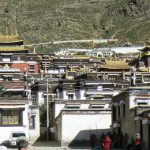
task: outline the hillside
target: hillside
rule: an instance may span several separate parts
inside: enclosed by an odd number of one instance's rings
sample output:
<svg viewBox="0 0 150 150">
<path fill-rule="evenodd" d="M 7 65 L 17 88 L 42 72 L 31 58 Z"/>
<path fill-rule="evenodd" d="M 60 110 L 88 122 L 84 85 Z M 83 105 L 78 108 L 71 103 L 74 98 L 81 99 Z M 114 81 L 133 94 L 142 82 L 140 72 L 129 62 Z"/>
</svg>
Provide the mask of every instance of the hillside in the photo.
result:
<svg viewBox="0 0 150 150">
<path fill-rule="evenodd" d="M 108 38 L 118 38 L 121 42 L 125 42 L 129 41 L 133 43 L 140 43 L 149 39 L 150 25 L 150 0 L 10 0 L 0 0 L 0 23 L 1 21 L 0 32 L 2 34 L 14 34 L 18 33 L 25 41 L 25 43 L 34 43 L 45 42 L 53 40 L 59 40 L 84 39 L 101 38 L 99 37 Z"/>
</svg>

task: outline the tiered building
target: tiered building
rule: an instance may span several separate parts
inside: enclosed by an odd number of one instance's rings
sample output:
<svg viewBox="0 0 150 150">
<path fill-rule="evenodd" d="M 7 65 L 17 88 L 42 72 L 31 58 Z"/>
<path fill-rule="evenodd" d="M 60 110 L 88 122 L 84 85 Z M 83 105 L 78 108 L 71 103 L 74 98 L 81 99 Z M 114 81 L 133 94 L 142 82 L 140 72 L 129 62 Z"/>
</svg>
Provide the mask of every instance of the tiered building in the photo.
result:
<svg viewBox="0 0 150 150">
<path fill-rule="evenodd" d="M 150 83 L 149 60 L 149 46 L 147 46 L 141 50 L 140 58 L 130 56 L 130 59 L 125 60 L 127 56 L 116 57 L 115 53 L 110 49 L 87 52 L 74 52 L 76 51 L 62 53 L 56 54 L 52 53 L 46 54 L 40 54 L 32 53 L 23 45 L 23 41 L 17 36 L 0 36 L 0 84 L 1 88 L 0 105 L 0 121 L 1 125 L 0 130 L 2 133 L 6 127 L 9 129 L 5 138 L 6 140 L 12 130 L 21 130 L 25 131 L 30 141 L 35 141 L 39 136 L 40 126 L 39 107 L 47 106 L 47 115 L 40 119 L 43 126 L 46 124 L 44 134 L 48 133 L 47 136 L 60 142 L 62 146 L 77 145 L 88 145 L 91 135 L 94 134 L 99 138 L 105 133 L 110 132 L 117 134 L 128 134 L 130 138 L 134 137 L 135 132 L 139 132 L 145 144 L 145 150 L 149 150 L 150 137 L 148 133 L 150 132 L 149 121 L 149 87 Z M 1 141 L 5 137 L 0 137 Z M 133 128 L 132 132 L 129 131 Z"/>
<path fill-rule="evenodd" d="M 30 76 L 34 76 L 38 75 L 39 71 L 39 68 L 37 60 L 37 56 L 33 55 L 34 54 L 30 55 L 28 49 L 24 47 L 23 42 L 18 36 L 0 36 L 0 85 L 1 89 L 0 94 L 0 133 L 1 131 L 0 142 L 7 141 L 9 137 L 12 132 L 19 131 L 24 131 L 29 141 L 32 142 L 36 140 L 39 136 L 39 108 L 33 103 L 32 102 L 31 91 L 29 88 L 29 83 L 26 79 Z"/>
</svg>

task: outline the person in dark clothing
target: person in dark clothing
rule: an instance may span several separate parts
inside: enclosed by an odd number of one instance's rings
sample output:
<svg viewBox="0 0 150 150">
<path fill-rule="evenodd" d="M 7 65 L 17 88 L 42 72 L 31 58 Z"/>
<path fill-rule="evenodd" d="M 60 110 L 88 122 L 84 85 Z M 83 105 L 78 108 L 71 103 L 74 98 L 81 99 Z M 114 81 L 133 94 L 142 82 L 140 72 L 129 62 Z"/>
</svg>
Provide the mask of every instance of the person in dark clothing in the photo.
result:
<svg viewBox="0 0 150 150">
<path fill-rule="evenodd" d="M 129 138 L 128 134 L 126 132 L 123 136 L 123 148 L 126 149 L 128 144 Z"/>
<path fill-rule="evenodd" d="M 28 146 L 28 142 L 27 141 L 22 139 L 22 140 L 17 141 L 17 146 L 18 150 L 27 150 Z"/>
<path fill-rule="evenodd" d="M 127 146 L 127 150 L 130 150 L 134 145 L 134 138 L 132 137 L 130 142 Z"/>
<path fill-rule="evenodd" d="M 141 147 L 142 142 L 140 136 L 139 132 L 138 134 L 137 132 L 134 142 L 133 140 L 133 144 L 128 146 L 128 150 L 141 150 L 142 146 Z"/>
<path fill-rule="evenodd" d="M 105 137 L 105 135 L 106 134 L 102 133 L 100 139 L 100 144 L 102 148 L 103 146 L 103 141 Z"/>
<path fill-rule="evenodd" d="M 97 138 L 95 134 L 92 134 L 90 137 L 90 141 L 91 149 L 95 148 L 97 143 Z"/>
</svg>

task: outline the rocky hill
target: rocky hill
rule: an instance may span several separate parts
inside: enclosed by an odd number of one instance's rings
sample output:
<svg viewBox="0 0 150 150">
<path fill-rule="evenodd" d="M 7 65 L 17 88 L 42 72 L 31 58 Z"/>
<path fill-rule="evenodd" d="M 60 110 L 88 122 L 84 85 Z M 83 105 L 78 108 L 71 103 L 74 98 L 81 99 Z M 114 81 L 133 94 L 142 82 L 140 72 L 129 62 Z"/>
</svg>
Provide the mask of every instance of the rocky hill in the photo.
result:
<svg viewBox="0 0 150 150">
<path fill-rule="evenodd" d="M 10 0 L 0 0 L 0 23 L 1 21 L 0 32 L 2 34 L 19 34 L 25 41 L 25 43 L 36 43 L 49 41 L 54 40 L 88 39 L 104 37 L 102 38 L 118 38 L 120 41 L 125 42 L 140 43 L 149 39 L 150 27 L 150 0 Z"/>
</svg>

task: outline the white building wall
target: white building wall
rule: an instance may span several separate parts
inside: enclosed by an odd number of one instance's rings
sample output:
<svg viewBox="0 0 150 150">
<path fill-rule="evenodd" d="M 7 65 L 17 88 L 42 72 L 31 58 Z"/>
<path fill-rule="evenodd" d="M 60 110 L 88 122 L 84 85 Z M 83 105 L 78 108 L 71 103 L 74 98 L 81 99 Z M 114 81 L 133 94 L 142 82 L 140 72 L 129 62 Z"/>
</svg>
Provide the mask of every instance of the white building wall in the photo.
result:
<svg viewBox="0 0 150 150">
<path fill-rule="evenodd" d="M 23 125 L 21 126 L 9 126 L 5 127 L 7 126 L 0 127 L 0 134 L 1 132 L 0 137 L 0 142 L 2 142 L 9 139 L 10 134 L 15 131 L 24 131 L 28 139 L 29 139 L 29 127 L 28 112 L 28 105 L 27 105 L 23 108 L 25 108 L 23 112 Z"/>
<path fill-rule="evenodd" d="M 65 107 L 65 104 L 59 104 L 55 103 L 55 118 L 59 115 L 61 110 Z"/>
<path fill-rule="evenodd" d="M 68 99 L 67 91 L 65 89 L 63 92 L 63 99 Z"/>
<path fill-rule="evenodd" d="M 85 100 L 86 98 L 85 94 L 85 90 L 80 90 L 80 97 L 81 95 L 80 99 L 82 100 Z"/>
<path fill-rule="evenodd" d="M 89 142 L 90 135 L 93 131 L 96 134 L 98 134 L 100 138 L 100 136 L 102 132 L 107 132 L 110 130 L 111 120 L 111 113 L 103 114 L 96 114 L 92 113 L 94 114 L 82 114 L 84 115 L 66 114 L 62 115 L 62 135 L 61 144 L 63 145 L 67 145 L 73 140 L 78 140 L 82 141 L 83 140 L 88 140 Z"/>
<path fill-rule="evenodd" d="M 28 134 L 26 135 L 29 140 L 29 121 L 28 116 L 29 108 L 28 110 L 29 106 L 30 105 L 25 105 L 25 110 L 23 112 L 23 126 L 24 126 L 26 131 L 24 131 Z"/>
<path fill-rule="evenodd" d="M 43 105 L 44 103 L 44 98 L 43 93 L 45 93 L 41 91 L 39 92 L 38 93 L 38 103 L 39 105 Z"/>
<path fill-rule="evenodd" d="M 129 109 L 133 108 L 133 107 L 137 106 L 134 100 L 135 100 L 136 96 L 129 96 Z"/>
<path fill-rule="evenodd" d="M 56 127 L 56 134 L 55 132 L 56 135 L 55 136 L 57 141 L 60 142 L 61 142 L 62 136 L 62 126 L 61 122 L 62 124 L 61 119 L 60 117 L 56 122 L 57 126 Z"/>
<path fill-rule="evenodd" d="M 33 129 L 29 129 L 29 139 L 31 142 L 32 143 L 38 139 L 40 135 L 40 119 L 39 115 L 40 117 L 39 113 L 39 109 L 34 109 L 33 112 L 35 116 L 35 128 Z"/>
<path fill-rule="evenodd" d="M 91 104 L 81 104 L 80 107 L 80 109 L 88 109 L 90 105 Z"/>
</svg>

